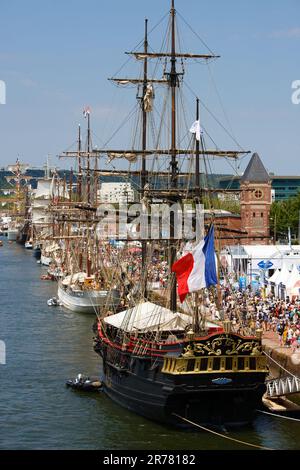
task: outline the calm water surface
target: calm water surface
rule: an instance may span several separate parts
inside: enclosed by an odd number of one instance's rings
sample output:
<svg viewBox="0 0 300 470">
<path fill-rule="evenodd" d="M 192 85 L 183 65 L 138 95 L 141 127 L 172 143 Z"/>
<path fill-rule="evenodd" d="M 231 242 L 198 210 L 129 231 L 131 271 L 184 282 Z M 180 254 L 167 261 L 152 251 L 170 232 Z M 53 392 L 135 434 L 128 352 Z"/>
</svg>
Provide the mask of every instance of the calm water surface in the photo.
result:
<svg viewBox="0 0 300 470">
<path fill-rule="evenodd" d="M 65 381 L 80 372 L 98 376 L 100 361 L 92 349 L 92 332 L 93 316 L 73 314 L 60 307 L 48 307 L 47 300 L 56 294 L 56 284 L 50 281 L 41 281 L 40 276 L 46 270 L 36 263 L 31 251 L 15 244 L 9 245 L 4 238 L 4 246 L 0 248 L 0 340 L 5 341 L 7 350 L 6 365 L 0 365 L 0 449 L 95 449 L 110 450 L 122 449 L 169 450 L 252 449 L 206 433 L 177 431 L 148 421 L 125 410 L 112 402 L 102 393 L 85 394 L 75 392 L 65 387 Z M 277 449 L 300 449 L 300 423 L 259 415 L 251 427 L 230 433 L 232 437 L 259 445 Z"/>
</svg>

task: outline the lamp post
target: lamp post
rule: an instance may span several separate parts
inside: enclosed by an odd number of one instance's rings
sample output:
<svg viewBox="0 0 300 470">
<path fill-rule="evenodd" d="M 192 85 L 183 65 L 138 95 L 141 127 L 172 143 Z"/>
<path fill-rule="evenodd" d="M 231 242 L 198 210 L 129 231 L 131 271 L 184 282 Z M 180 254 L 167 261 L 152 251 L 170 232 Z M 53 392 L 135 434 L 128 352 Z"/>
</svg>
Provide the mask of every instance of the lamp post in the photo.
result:
<svg viewBox="0 0 300 470">
<path fill-rule="evenodd" d="M 277 215 L 275 212 L 274 218 L 270 218 L 271 221 L 274 221 L 274 243 L 276 246 L 277 230 Z"/>
</svg>

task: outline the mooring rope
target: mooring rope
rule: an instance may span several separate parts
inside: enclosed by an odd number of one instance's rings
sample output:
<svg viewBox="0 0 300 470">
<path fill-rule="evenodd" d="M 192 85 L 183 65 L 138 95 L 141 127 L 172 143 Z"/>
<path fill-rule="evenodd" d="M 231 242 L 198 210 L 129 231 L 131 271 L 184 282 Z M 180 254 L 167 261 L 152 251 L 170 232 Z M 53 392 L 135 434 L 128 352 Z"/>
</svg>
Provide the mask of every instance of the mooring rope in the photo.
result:
<svg viewBox="0 0 300 470">
<path fill-rule="evenodd" d="M 274 449 L 257 445 L 236 439 L 217 432 L 205 427 L 191 421 L 181 416 L 174 413 L 173 414 L 173 415 L 193 425 L 194 426 L 213 434 L 223 438 L 226 439 L 230 440 L 237 443 L 253 447 L 264 450 L 274 450 Z"/>
<path fill-rule="evenodd" d="M 279 415 L 275 413 L 272 413 L 261 410 L 257 410 L 257 412 L 258 412 L 269 415 L 275 417 L 285 419 L 291 420 L 295 421 L 300 422 L 300 419 L 290 417 L 286 416 Z"/>
</svg>

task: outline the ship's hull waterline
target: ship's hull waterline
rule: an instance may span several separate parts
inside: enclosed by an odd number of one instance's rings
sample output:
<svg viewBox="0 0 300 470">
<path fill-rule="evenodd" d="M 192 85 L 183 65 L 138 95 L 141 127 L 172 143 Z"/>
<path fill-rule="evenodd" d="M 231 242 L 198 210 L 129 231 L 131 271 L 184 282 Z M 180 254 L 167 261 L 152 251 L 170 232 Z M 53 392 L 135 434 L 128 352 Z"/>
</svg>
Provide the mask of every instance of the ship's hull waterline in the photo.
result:
<svg viewBox="0 0 300 470">
<path fill-rule="evenodd" d="M 253 389 L 229 389 L 221 388 L 212 390 L 208 388 L 201 390 L 182 390 L 165 394 L 163 384 L 156 388 L 149 387 L 148 381 L 142 385 L 139 381 L 140 377 L 136 377 L 128 382 L 127 385 L 118 383 L 118 380 L 112 381 L 108 385 L 106 380 L 102 381 L 104 392 L 115 402 L 131 411 L 148 419 L 179 427 L 187 428 L 194 427 L 193 423 L 202 425 L 231 426 L 242 426 L 253 422 L 257 408 L 261 408 L 261 399 L 265 391 L 264 384 L 259 384 Z M 190 420 L 190 425 L 180 417 Z M 140 391 L 144 386 L 147 393 Z"/>
<path fill-rule="evenodd" d="M 146 418 L 166 424 L 185 428 L 193 426 L 181 418 L 185 418 L 194 423 L 205 425 L 241 426 L 252 422 L 258 409 L 262 407 L 262 397 L 266 391 L 265 380 L 267 371 L 260 363 L 261 357 L 247 356 L 243 357 L 243 361 L 254 361 L 256 370 L 205 370 L 194 373 L 190 371 L 175 373 L 166 373 L 165 358 L 142 357 L 137 354 L 129 354 L 110 345 L 96 339 L 94 347 L 96 352 L 102 357 L 103 364 L 102 381 L 104 392 L 113 400 L 120 405 Z M 175 357 L 171 349 L 167 356 L 178 360 L 179 356 Z M 197 358 L 190 358 L 191 364 L 196 362 Z M 229 361 L 236 360 L 229 356 Z"/>
</svg>

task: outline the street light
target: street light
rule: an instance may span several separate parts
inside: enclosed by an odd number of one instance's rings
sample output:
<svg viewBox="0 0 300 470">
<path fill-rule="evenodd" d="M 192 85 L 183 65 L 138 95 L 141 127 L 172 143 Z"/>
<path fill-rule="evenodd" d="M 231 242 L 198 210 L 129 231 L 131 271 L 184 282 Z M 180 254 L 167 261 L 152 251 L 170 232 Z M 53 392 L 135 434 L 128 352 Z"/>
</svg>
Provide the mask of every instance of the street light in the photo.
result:
<svg viewBox="0 0 300 470">
<path fill-rule="evenodd" d="M 277 227 L 277 215 L 275 212 L 274 218 L 270 218 L 270 221 L 274 221 L 274 243 L 276 246 L 277 229 L 276 231 Z"/>
</svg>

